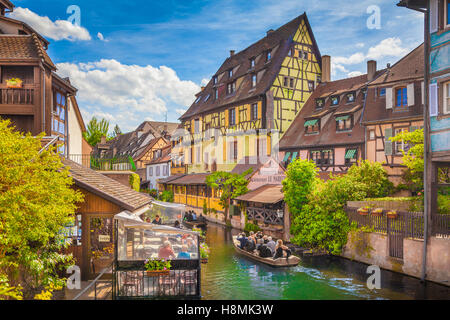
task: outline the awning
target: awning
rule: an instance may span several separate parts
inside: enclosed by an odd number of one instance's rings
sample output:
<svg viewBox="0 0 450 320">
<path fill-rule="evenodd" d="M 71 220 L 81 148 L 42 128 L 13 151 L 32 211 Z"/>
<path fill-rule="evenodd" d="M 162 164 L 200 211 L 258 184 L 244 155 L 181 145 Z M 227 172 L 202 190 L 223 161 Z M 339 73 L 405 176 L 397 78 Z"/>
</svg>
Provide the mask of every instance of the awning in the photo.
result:
<svg viewBox="0 0 450 320">
<path fill-rule="evenodd" d="M 287 161 L 287 160 L 289 157 L 291 153 L 289 152 L 287 152 L 284 157 L 283 160 L 284 162 Z"/>
<path fill-rule="evenodd" d="M 348 115 L 344 116 L 336 117 L 336 121 L 345 120 L 349 119 L 349 117 L 351 116 Z"/>
<path fill-rule="evenodd" d="M 273 204 L 278 203 L 284 199 L 284 195 L 282 192 L 282 185 L 265 185 L 258 188 L 234 199 L 237 200 L 260 203 Z"/>
<path fill-rule="evenodd" d="M 298 152 L 294 152 L 292 155 L 291 162 L 292 163 L 296 158 L 298 154 Z"/>
<path fill-rule="evenodd" d="M 347 150 L 347 151 L 345 155 L 345 159 L 354 159 L 356 154 L 357 149 L 351 149 Z"/>
<path fill-rule="evenodd" d="M 314 126 L 318 121 L 318 119 L 314 119 L 310 120 L 307 120 L 304 125 L 305 127 L 310 126 Z"/>
</svg>

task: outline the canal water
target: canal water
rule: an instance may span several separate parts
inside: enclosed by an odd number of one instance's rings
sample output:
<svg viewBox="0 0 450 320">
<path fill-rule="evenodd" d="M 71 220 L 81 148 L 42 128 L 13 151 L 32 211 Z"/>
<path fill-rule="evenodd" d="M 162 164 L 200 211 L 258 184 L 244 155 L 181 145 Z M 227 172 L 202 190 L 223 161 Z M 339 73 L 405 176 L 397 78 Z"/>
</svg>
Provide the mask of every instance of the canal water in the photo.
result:
<svg viewBox="0 0 450 320">
<path fill-rule="evenodd" d="M 337 257 L 318 257 L 303 259 L 298 266 L 289 268 L 273 268 L 251 260 L 235 252 L 232 243 L 232 236 L 238 234 L 237 230 L 231 230 L 221 226 L 209 224 L 206 234 L 206 241 L 211 250 L 209 262 L 202 266 L 202 298 L 232 300 L 238 299 L 249 300 L 256 299 L 260 300 L 271 299 L 321 300 L 388 299 L 450 299 L 450 288 L 432 283 L 422 285 L 418 279 L 387 271 L 381 270 L 381 289 L 368 290 L 366 283 L 369 274 L 366 274 L 367 265 Z"/>
</svg>

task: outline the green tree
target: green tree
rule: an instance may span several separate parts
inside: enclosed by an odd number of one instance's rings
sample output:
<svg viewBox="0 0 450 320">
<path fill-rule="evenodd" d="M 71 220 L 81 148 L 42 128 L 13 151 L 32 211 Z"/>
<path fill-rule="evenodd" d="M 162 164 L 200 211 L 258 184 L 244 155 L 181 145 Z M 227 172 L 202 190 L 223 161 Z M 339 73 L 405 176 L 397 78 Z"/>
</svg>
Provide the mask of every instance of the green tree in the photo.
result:
<svg viewBox="0 0 450 320">
<path fill-rule="evenodd" d="M 66 267 L 73 263 L 72 256 L 60 252 L 66 245 L 62 231 L 67 224 L 73 222 L 74 213 L 76 209 L 76 203 L 82 201 L 83 197 L 80 193 L 71 188 L 73 181 L 70 177 L 68 169 L 63 166 L 59 157 L 54 150 L 45 150 L 40 153 L 41 145 L 40 141 L 44 134 L 34 137 L 29 133 L 25 135 L 14 130 L 9 121 L 0 119 L 0 262 L 0 298 L 9 299 L 22 296 L 26 299 L 33 298 L 35 292 L 41 290 L 45 292 L 63 286 L 65 280 L 59 276 L 65 273 Z"/>
<path fill-rule="evenodd" d="M 174 193 L 170 190 L 166 190 L 160 193 L 159 200 L 166 202 L 174 202 Z"/>
<path fill-rule="evenodd" d="M 96 117 L 92 117 L 87 126 L 87 130 L 83 134 L 83 136 L 86 140 L 91 146 L 94 146 L 101 141 L 101 137 L 103 136 L 107 137 L 107 141 L 108 140 L 112 139 L 112 137 L 108 135 L 109 127 L 109 122 L 105 119 L 104 118 L 100 121 L 98 121 Z"/>
<path fill-rule="evenodd" d="M 122 132 L 118 125 L 116 124 L 113 130 L 113 136 L 114 138 L 118 136 L 122 135 Z"/>
<path fill-rule="evenodd" d="M 249 181 L 245 177 L 253 171 L 251 168 L 241 174 L 219 171 L 213 173 L 206 178 L 206 183 L 208 187 L 218 190 L 221 190 L 222 192 L 219 202 L 225 211 L 225 222 L 229 222 L 229 210 L 231 199 L 235 198 L 239 196 L 248 192 L 248 188 L 247 188 Z"/>
</svg>

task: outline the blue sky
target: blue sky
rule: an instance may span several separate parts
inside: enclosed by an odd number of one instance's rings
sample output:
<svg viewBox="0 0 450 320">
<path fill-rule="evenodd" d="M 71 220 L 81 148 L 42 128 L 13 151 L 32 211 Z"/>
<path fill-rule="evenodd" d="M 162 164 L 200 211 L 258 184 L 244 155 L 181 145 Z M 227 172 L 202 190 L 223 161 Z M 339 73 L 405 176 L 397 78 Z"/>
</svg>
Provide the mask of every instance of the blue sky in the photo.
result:
<svg viewBox="0 0 450 320">
<path fill-rule="evenodd" d="M 264 36 L 266 31 L 271 28 L 275 29 L 306 11 L 322 55 L 329 54 L 332 58 L 333 80 L 366 72 L 366 59 L 376 59 L 380 68 L 396 61 L 423 41 L 423 15 L 395 5 L 398 1 L 381 0 L 361 1 L 327 0 L 310 1 L 302 0 L 241 0 L 237 1 L 173 0 L 156 1 L 134 0 L 123 1 L 105 0 L 12 0 L 17 7 L 13 17 L 27 22 L 50 40 L 49 53 L 62 75 L 71 77 L 72 82 L 78 89 L 78 101 L 86 123 L 93 115 L 107 118 L 111 123 L 111 128 L 117 122 L 124 132 L 133 129 L 145 119 L 164 120 L 167 112 L 168 121 L 175 121 L 192 102 L 201 84 L 211 77 L 229 54 L 230 49 L 240 51 Z M 370 15 L 367 10 L 373 4 L 380 8 L 380 29 L 370 29 L 366 26 Z M 78 5 L 81 11 L 81 24 L 78 28 L 65 21 L 71 15 L 66 12 L 69 5 Z"/>
</svg>

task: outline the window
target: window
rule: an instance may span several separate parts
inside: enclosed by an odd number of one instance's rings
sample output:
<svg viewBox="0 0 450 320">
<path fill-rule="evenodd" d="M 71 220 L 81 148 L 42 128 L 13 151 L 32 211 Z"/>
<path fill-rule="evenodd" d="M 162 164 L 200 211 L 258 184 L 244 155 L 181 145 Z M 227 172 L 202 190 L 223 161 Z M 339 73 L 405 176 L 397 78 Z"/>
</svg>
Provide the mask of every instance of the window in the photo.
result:
<svg viewBox="0 0 450 320">
<path fill-rule="evenodd" d="M 379 88 L 379 94 L 380 98 L 381 96 L 385 96 L 386 92 L 386 88 Z"/>
<path fill-rule="evenodd" d="M 213 83 L 214 85 L 217 84 L 217 80 L 218 80 L 217 76 L 214 76 L 213 79 Z"/>
<path fill-rule="evenodd" d="M 402 88 L 398 88 L 395 90 L 396 94 L 396 101 L 395 106 L 399 108 L 406 107 L 407 107 L 408 103 L 407 98 L 407 88 L 405 87 L 400 87 Z"/>
<path fill-rule="evenodd" d="M 218 97 L 218 89 L 215 88 L 214 91 L 214 99 L 216 99 L 217 101 Z"/>
<path fill-rule="evenodd" d="M 394 150 L 395 154 L 402 154 L 402 150 L 406 152 L 408 149 L 409 151 L 409 144 L 404 142 L 404 141 L 398 141 L 394 142 Z M 408 131 L 408 129 L 406 128 L 396 128 L 394 132 L 395 132 L 395 136 L 403 132 Z"/>
<path fill-rule="evenodd" d="M 233 159 L 236 160 L 237 160 L 238 156 L 238 143 L 239 142 L 235 141 L 233 143 Z"/>
<path fill-rule="evenodd" d="M 308 58 L 308 53 L 306 51 L 300 50 L 299 51 L 299 58 L 305 60 L 309 59 Z"/>
<path fill-rule="evenodd" d="M 204 102 L 208 101 L 209 97 L 210 99 L 210 94 L 209 94 L 205 97 Z"/>
<path fill-rule="evenodd" d="M 235 92 L 236 87 L 236 83 L 234 82 L 230 83 L 228 83 L 227 88 L 227 94 L 231 94 Z"/>
<path fill-rule="evenodd" d="M 271 50 L 268 50 L 266 53 L 266 60 L 267 62 L 271 60 Z"/>
<path fill-rule="evenodd" d="M 283 82 L 283 86 L 285 87 L 294 88 L 295 83 L 295 79 L 291 77 L 284 77 Z"/>
<path fill-rule="evenodd" d="M 153 167 L 150 167 L 149 170 L 149 176 L 153 176 Z"/>
<path fill-rule="evenodd" d="M 355 92 L 349 92 L 351 93 L 347 93 L 346 98 L 347 96 L 347 103 L 351 103 L 355 101 Z"/>
<path fill-rule="evenodd" d="M 233 74 L 233 69 L 229 69 L 231 70 L 228 70 L 228 77 L 231 78 L 232 78 Z"/>
<path fill-rule="evenodd" d="M 444 114 L 450 114 L 450 81 L 443 84 L 444 92 L 443 96 L 444 98 L 443 105 L 443 109 L 442 109 Z"/>
<path fill-rule="evenodd" d="M 291 47 L 288 52 L 288 56 L 291 57 L 292 55 L 293 50 Z"/>
<path fill-rule="evenodd" d="M 235 109 L 233 108 L 234 109 L 229 109 L 229 124 L 230 126 L 234 126 L 236 124 L 235 121 Z"/>
<path fill-rule="evenodd" d="M 322 108 L 324 105 L 324 99 L 322 98 L 318 99 L 316 99 L 316 108 Z"/>
<path fill-rule="evenodd" d="M 199 126 L 200 124 L 199 119 L 195 119 L 194 124 L 194 133 L 198 133 L 200 132 L 200 128 Z"/>
<path fill-rule="evenodd" d="M 349 115 L 344 116 L 336 117 L 336 131 L 347 131 L 352 129 L 352 117 Z"/>
<path fill-rule="evenodd" d="M 196 100 L 195 103 L 198 103 L 200 101 L 201 97 L 200 95 Z"/>
<path fill-rule="evenodd" d="M 201 147 L 197 147 L 196 150 L 196 157 L 195 161 L 196 160 L 195 162 L 197 163 L 201 163 Z"/>
<path fill-rule="evenodd" d="M 444 14 L 445 16 L 444 20 L 444 24 L 447 28 L 448 27 L 450 26 L 450 1 L 448 0 L 446 0 L 444 4 Z"/>
<path fill-rule="evenodd" d="M 369 140 L 375 140 L 375 130 L 369 130 Z"/>
<path fill-rule="evenodd" d="M 156 171 L 155 176 L 160 176 L 160 166 L 156 166 Z"/>
<path fill-rule="evenodd" d="M 252 74 L 252 87 L 256 87 L 257 79 L 256 74 Z"/>
<path fill-rule="evenodd" d="M 251 69 L 255 67 L 255 58 L 251 58 L 250 61 L 250 67 Z"/>
<path fill-rule="evenodd" d="M 259 104 L 255 103 L 251 105 L 251 120 L 257 120 L 258 118 L 258 105 Z"/>
<path fill-rule="evenodd" d="M 312 120 L 307 120 L 304 125 L 305 127 L 305 131 L 307 134 L 310 133 L 318 133 L 320 128 L 320 126 L 319 119 L 310 119 Z"/>
<path fill-rule="evenodd" d="M 314 83 L 315 85 L 314 81 L 308 81 L 308 88 L 311 93 L 314 89 Z"/>
<path fill-rule="evenodd" d="M 345 155 L 345 164 L 348 165 L 352 165 L 352 164 L 357 162 L 357 155 L 358 153 L 356 148 L 352 148 L 354 149 L 347 149 Z"/>
<path fill-rule="evenodd" d="M 310 151 L 310 159 L 314 161 L 317 165 L 334 165 L 334 159 L 333 150 L 314 150 Z"/>
<path fill-rule="evenodd" d="M 334 106 L 338 105 L 339 103 L 339 96 L 332 96 L 331 99 L 331 105 Z"/>
</svg>

